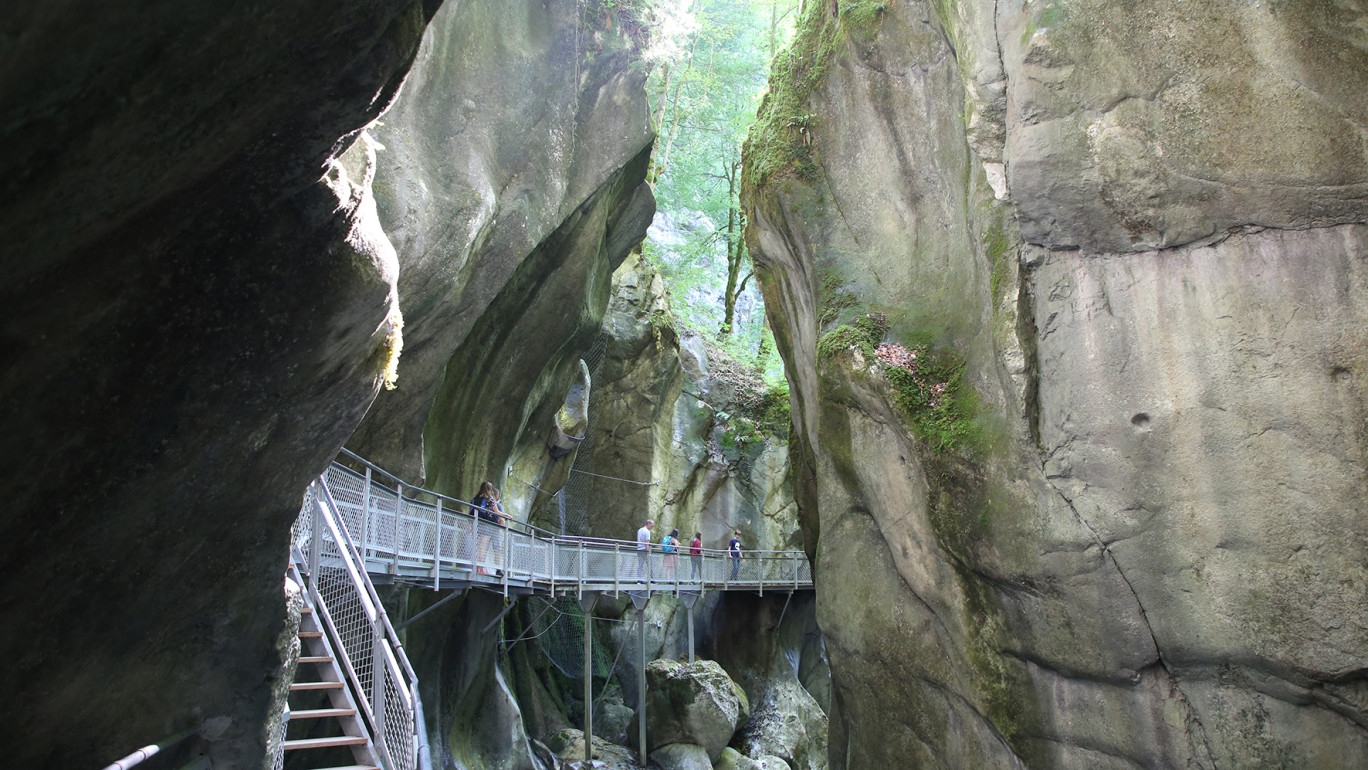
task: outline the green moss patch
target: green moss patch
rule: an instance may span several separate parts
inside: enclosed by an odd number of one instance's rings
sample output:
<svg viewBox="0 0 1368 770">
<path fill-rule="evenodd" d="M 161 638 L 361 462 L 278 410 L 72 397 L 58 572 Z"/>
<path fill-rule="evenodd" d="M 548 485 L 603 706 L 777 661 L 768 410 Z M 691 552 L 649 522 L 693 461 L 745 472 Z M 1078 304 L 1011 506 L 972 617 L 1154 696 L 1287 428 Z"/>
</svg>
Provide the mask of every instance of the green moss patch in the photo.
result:
<svg viewBox="0 0 1368 770">
<path fill-rule="evenodd" d="M 883 315 L 866 314 L 853 325 L 841 324 L 822 336 L 817 345 L 818 357 L 828 359 L 851 348 L 858 348 L 866 358 L 874 357 L 875 349 L 887 331 L 887 321 Z"/>
<path fill-rule="evenodd" d="M 764 185 L 772 176 L 790 174 L 807 181 L 814 180 L 819 173 L 812 155 L 812 128 L 817 116 L 809 110 L 809 96 L 825 81 L 829 64 L 837 49 L 841 19 L 830 15 L 826 2 L 810 2 L 798 22 L 794 41 L 772 61 L 769 86 L 743 148 L 744 184 L 752 189 Z"/>
</svg>

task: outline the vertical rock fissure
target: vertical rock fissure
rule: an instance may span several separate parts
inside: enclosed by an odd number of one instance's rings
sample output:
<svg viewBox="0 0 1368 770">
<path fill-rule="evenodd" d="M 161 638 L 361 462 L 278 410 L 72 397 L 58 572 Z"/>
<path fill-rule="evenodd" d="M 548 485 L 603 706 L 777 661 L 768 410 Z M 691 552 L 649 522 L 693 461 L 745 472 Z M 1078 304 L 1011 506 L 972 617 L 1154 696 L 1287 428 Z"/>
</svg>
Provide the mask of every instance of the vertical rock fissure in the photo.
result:
<svg viewBox="0 0 1368 770">
<path fill-rule="evenodd" d="M 1138 593 L 1108 546 L 1093 527 L 1078 510 L 1071 499 L 1051 482 L 1050 487 L 1066 504 L 1078 522 L 1085 528 L 1115 569 L 1118 576 L 1125 585 L 1135 600 L 1140 619 L 1154 647 L 1156 659 L 1167 675 L 1171 694 L 1184 708 L 1185 734 L 1194 757 L 1200 762 L 1206 762 L 1205 766 L 1216 767 L 1204 726 L 1179 683 L 1178 677 L 1164 655 Z M 1043 475 L 1046 469 L 1042 466 L 1041 471 Z M 1048 482 L 1052 477 L 1046 476 Z"/>
</svg>

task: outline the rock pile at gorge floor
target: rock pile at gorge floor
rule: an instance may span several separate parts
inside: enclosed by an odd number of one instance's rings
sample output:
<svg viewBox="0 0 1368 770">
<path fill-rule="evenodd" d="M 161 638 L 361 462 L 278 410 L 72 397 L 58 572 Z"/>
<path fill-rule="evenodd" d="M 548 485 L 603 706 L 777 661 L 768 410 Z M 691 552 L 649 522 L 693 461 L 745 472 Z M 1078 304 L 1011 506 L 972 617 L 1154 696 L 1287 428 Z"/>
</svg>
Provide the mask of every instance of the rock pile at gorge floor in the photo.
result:
<svg viewBox="0 0 1368 770">
<path fill-rule="evenodd" d="M 1368 312 L 1368 92 L 1368 40 L 1358 4 L 1097 3 L 966 4 L 913 2 L 808 4 L 793 59 L 782 60 L 746 154 L 749 242 L 793 388 L 795 490 L 818 575 L 818 614 L 832 662 L 832 766 L 1131 767 L 1357 766 L 1368 760 L 1365 522 L 1365 316 Z M 935 351 L 973 392 L 957 425 L 934 425 L 872 350 L 882 340 Z M 941 443 L 937 430 L 962 429 L 960 442 Z"/>
</svg>

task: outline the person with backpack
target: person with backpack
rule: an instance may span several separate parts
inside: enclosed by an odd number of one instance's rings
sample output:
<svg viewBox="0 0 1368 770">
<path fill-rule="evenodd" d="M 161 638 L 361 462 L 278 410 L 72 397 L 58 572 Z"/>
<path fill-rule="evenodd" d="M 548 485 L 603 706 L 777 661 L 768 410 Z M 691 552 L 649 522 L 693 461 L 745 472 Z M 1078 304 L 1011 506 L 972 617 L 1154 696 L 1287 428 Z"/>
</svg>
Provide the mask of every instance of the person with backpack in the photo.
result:
<svg viewBox="0 0 1368 770">
<path fill-rule="evenodd" d="M 732 561 L 732 567 L 729 580 L 736 580 L 738 576 L 742 555 L 742 545 L 740 539 L 740 531 L 736 530 L 732 538 L 728 544 L 728 551 Z"/>
<path fill-rule="evenodd" d="M 677 582 L 677 565 L 676 560 L 680 542 L 678 538 L 679 529 L 674 529 L 663 539 L 661 549 L 664 554 L 664 566 L 671 582 Z"/>
<path fill-rule="evenodd" d="M 689 546 L 689 553 L 691 561 L 691 572 L 690 581 L 696 581 L 702 573 L 702 551 L 701 532 L 696 532 Z"/>
</svg>

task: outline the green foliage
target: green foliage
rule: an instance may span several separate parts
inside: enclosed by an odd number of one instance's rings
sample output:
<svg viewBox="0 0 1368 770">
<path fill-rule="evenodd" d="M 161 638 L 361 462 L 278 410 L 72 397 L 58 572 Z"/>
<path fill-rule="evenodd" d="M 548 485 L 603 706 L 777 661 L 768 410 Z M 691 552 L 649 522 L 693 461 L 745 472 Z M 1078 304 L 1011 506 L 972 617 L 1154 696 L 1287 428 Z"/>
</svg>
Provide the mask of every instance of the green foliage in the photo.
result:
<svg viewBox="0 0 1368 770">
<path fill-rule="evenodd" d="M 1005 227 L 1000 217 L 992 217 L 983 237 L 986 253 L 991 262 L 990 285 L 990 292 L 993 299 L 995 311 L 1002 298 L 1005 282 L 1009 278 L 1010 270 L 1009 260 L 1011 248 L 1011 241 L 1006 232 Z"/>
<path fill-rule="evenodd" d="M 932 353 L 925 344 L 910 346 L 917 362 L 915 369 L 892 366 L 885 367 L 885 375 L 895 387 L 895 402 L 907 417 L 915 435 L 935 451 L 952 452 L 965 448 L 975 450 L 982 448 L 983 433 L 977 419 L 982 410 L 977 395 L 964 381 L 965 360 L 958 352 Z"/>
<path fill-rule="evenodd" d="M 848 28 L 864 31 L 876 27 L 882 20 L 887 3 L 873 0 L 864 0 L 859 2 L 843 2 L 841 9 L 841 16 L 843 21 Z"/>
<path fill-rule="evenodd" d="M 776 56 L 771 64 L 770 87 L 747 137 L 743 152 L 747 186 L 762 186 L 773 175 L 790 173 L 805 181 L 815 179 L 819 170 L 811 152 L 811 131 L 816 115 L 808 109 L 810 94 L 826 80 L 828 66 L 837 49 L 840 20 L 829 15 L 825 2 L 808 2 L 791 45 Z"/>
<path fill-rule="evenodd" d="M 830 358 L 853 347 L 858 349 L 867 358 L 874 358 L 875 348 L 887 330 L 886 320 L 872 315 L 864 315 L 854 325 L 842 324 L 822 336 L 817 345 L 818 358 Z"/>
<path fill-rule="evenodd" d="M 761 403 L 762 409 L 759 420 L 760 428 L 774 435 L 787 435 L 791 422 L 791 412 L 789 388 L 786 381 L 779 385 L 771 387 L 764 395 Z"/>
<path fill-rule="evenodd" d="M 739 199 L 741 143 L 754 116 L 768 73 L 768 44 L 782 18 L 777 9 L 792 7 L 791 0 L 694 0 L 677 13 L 675 39 L 658 61 L 648 84 L 658 131 L 653 178 L 659 210 L 684 227 L 687 242 L 665 246 L 647 243 L 646 254 L 662 273 L 680 329 L 694 332 L 725 350 L 741 366 L 758 369 L 766 381 L 782 376 L 782 366 L 770 334 L 764 329 L 762 303 L 750 260 L 741 243 L 742 221 Z M 737 313 L 722 334 L 728 299 L 745 298 L 739 304 L 757 310 Z"/>
<path fill-rule="evenodd" d="M 818 268 L 818 329 L 824 328 L 838 320 L 843 310 L 856 306 L 857 298 L 854 293 L 840 291 L 843 287 L 843 281 L 840 275 L 833 270 Z"/>
</svg>

